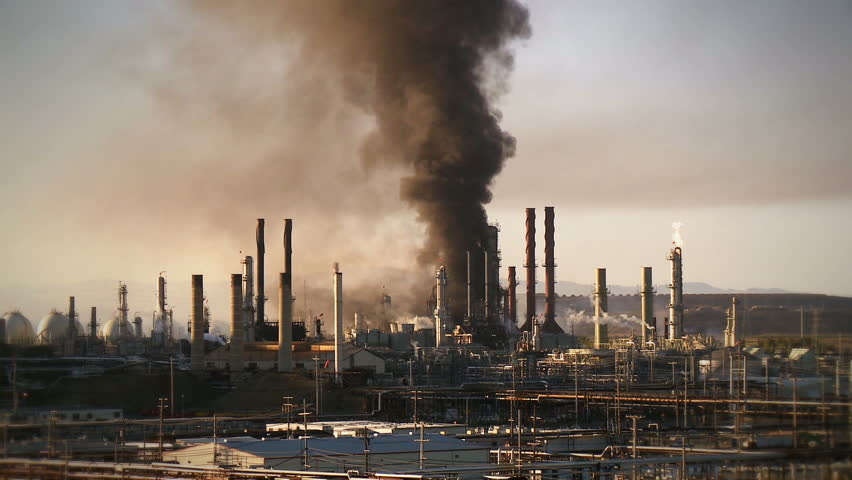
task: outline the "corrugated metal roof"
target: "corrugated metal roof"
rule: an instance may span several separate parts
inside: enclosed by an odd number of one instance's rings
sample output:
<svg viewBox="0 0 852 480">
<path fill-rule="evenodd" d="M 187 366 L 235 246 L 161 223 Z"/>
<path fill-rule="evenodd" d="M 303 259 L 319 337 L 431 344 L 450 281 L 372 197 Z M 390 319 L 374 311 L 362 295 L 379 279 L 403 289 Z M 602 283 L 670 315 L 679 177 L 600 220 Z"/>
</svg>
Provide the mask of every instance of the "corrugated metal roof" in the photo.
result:
<svg viewBox="0 0 852 480">
<path fill-rule="evenodd" d="M 303 439 L 277 439 L 273 440 L 246 442 L 229 442 L 224 446 L 260 457 L 285 457 L 299 455 L 303 450 Z M 414 453 L 419 452 L 419 435 L 382 435 L 370 438 L 369 446 L 371 455 L 398 453 Z M 355 437 L 308 439 L 308 451 L 321 451 L 326 454 L 337 455 L 363 455 L 365 447 L 364 439 Z M 428 441 L 424 446 L 424 451 L 486 450 L 487 446 L 466 443 L 462 440 L 437 434 L 428 434 L 423 436 Z"/>
</svg>

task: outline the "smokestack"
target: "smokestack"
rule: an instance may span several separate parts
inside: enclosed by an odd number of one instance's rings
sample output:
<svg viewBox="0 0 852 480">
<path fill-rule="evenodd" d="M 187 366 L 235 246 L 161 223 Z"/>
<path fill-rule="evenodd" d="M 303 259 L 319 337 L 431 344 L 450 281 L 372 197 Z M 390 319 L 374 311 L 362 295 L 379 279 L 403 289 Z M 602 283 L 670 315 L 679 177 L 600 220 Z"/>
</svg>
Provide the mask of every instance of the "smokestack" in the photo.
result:
<svg viewBox="0 0 852 480">
<path fill-rule="evenodd" d="M 545 294 L 546 298 L 545 311 L 545 323 L 550 324 L 555 321 L 555 255 L 554 251 L 555 247 L 554 232 L 554 207 L 545 207 L 545 264 L 546 286 Z"/>
<path fill-rule="evenodd" d="M 333 274 L 334 292 L 334 324 L 335 330 L 334 337 L 335 381 L 339 382 L 342 369 L 341 363 L 343 360 L 342 355 L 343 333 L 343 299 L 342 272 L 339 271 L 339 265 L 335 261 Z"/>
<path fill-rule="evenodd" d="M 467 257 L 466 258 L 467 284 L 466 307 L 466 321 L 472 324 L 472 318 L 473 314 L 472 309 L 472 270 L 471 253 L 469 249 L 466 253 Z"/>
<path fill-rule="evenodd" d="M 265 285 L 264 281 L 265 275 L 264 265 L 265 247 L 265 219 L 259 218 L 257 221 L 256 238 L 257 248 L 257 297 L 256 306 L 257 318 L 255 322 L 256 326 L 261 327 L 265 320 L 264 308 L 266 299 L 265 294 Z"/>
<path fill-rule="evenodd" d="M 89 333 L 91 342 L 92 341 L 96 340 L 97 336 L 97 319 L 96 321 L 97 308 L 93 306 L 91 309 L 91 314 L 89 327 L 90 331 Z"/>
<path fill-rule="evenodd" d="M 255 320 L 254 315 L 255 311 L 254 304 L 254 274 L 253 257 L 249 256 L 244 256 L 242 260 L 243 270 L 243 290 L 242 294 L 243 300 L 243 311 L 245 330 L 245 338 L 246 342 L 251 343 L 255 341 Z"/>
<path fill-rule="evenodd" d="M 6 342 L 6 321 L 5 317 L 0 317 L 0 344 L 5 344 Z"/>
<path fill-rule="evenodd" d="M 196 371 L 201 371 L 204 366 L 204 322 L 203 293 L 203 275 L 192 274 L 191 297 L 191 370 Z"/>
<path fill-rule="evenodd" d="M 725 347 L 732 348 L 736 346 L 736 319 L 737 301 L 737 297 L 732 297 L 732 305 L 728 312 L 727 326 L 724 332 L 725 340 Z"/>
<path fill-rule="evenodd" d="M 141 339 L 143 335 L 142 330 L 142 318 L 138 316 L 134 318 L 135 336 L 137 339 Z"/>
<path fill-rule="evenodd" d="M 440 347 L 444 339 L 445 319 L 447 318 L 446 295 L 447 279 L 445 266 L 440 266 L 436 273 L 436 298 L 435 323 L 436 347 Z"/>
<path fill-rule="evenodd" d="M 244 320 L 244 310 L 242 291 L 243 276 L 240 274 L 231 274 L 231 314 L 230 337 L 230 360 L 229 364 L 231 372 L 240 372 L 243 368 L 244 332 L 243 330 Z"/>
<path fill-rule="evenodd" d="M 596 271 L 596 277 L 594 298 L 595 300 L 595 348 L 600 348 L 602 344 L 608 343 L 607 332 L 606 325 L 601 324 L 601 318 L 603 313 L 607 312 L 608 308 L 608 301 L 607 297 L 608 293 L 606 281 L 606 268 L 598 268 Z"/>
<path fill-rule="evenodd" d="M 678 339 L 683 337 L 683 294 L 682 271 L 682 248 L 676 245 L 670 252 L 667 259 L 671 262 L 671 282 L 669 286 L 671 290 L 671 297 L 669 306 L 669 339 Z"/>
<path fill-rule="evenodd" d="M 284 253 L 284 271 L 280 276 L 279 302 L 278 367 L 278 372 L 290 372 L 292 368 L 292 307 L 293 303 L 292 290 L 292 219 L 285 219 L 285 224 L 283 241 Z"/>
<path fill-rule="evenodd" d="M 648 340 L 654 340 L 649 336 L 652 334 L 651 326 L 654 316 L 654 292 L 652 276 L 652 267 L 642 267 L 641 313 L 641 335 L 643 348 Z"/>
<path fill-rule="evenodd" d="M 157 289 L 158 311 L 160 319 L 161 329 L 160 333 L 162 345 L 166 345 L 172 338 L 172 327 L 166 309 L 166 283 L 165 278 L 161 275 L 165 272 L 160 272 L 160 275 L 158 276 Z"/>
<path fill-rule="evenodd" d="M 517 306 L 516 289 L 517 287 L 516 266 L 508 266 L 508 301 L 509 317 L 511 320 L 513 326 L 517 326 Z"/>
<path fill-rule="evenodd" d="M 485 316 L 487 323 L 492 326 L 496 325 L 498 317 L 499 277 L 500 255 L 498 244 L 499 228 L 495 225 L 488 225 L 484 251 L 484 259 L 485 287 L 484 302 L 486 311 Z"/>
<path fill-rule="evenodd" d="M 166 297 L 165 279 L 161 274 L 158 278 L 158 309 L 161 315 L 165 315 Z"/>
<path fill-rule="evenodd" d="M 526 208 L 526 262 L 525 267 L 527 268 L 526 275 L 527 300 L 525 324 L 531 325 L 536 315 L 536 295 L 535 250 L 536 246 L 535 239 L 535 219 L 536 217 L 534 208 Z"/>
<path fill-rule="evenodd" d="M 69 300 L 69 305 L 68 314 L 69 322 L 65 339 L 64 352 L 66 356 L 70 356 L 74 354 L 75 341 L 78 334 L 76 327 L 76 322 L 75 297 L 70 295 Z"/>
</svg>

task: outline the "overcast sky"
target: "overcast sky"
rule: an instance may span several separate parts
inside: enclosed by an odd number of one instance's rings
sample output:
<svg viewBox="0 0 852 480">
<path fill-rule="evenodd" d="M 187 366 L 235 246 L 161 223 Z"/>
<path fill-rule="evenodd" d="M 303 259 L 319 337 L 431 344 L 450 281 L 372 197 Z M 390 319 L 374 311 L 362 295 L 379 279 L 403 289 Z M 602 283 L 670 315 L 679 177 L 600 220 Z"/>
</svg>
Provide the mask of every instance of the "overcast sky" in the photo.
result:
<svg viewBox="0 0 852 480">
<path fill-rule="evenodd" d="M 358 145 L 371 123 L 334 98 L 322 95 L 323 78 L 317 78 L 317 94 L 294 105 L 287 80 L 288 49 L 257 51 L 202 24 L 189 10 L 174 2 L 0 0 L 0 238 L 0 308 L 20 306 L 31 319 L 41 318 L 52 305 L 64 309 L 68 294 L 111 312 L 114 285 L 119 279 L 141 287 L 131 293 L 131 310 L 151 310 L 155 275 L 167 270 L 177 311 L 186 314 L 189 275 L 202 272 L 209 279 L 211 307 L 225 317 L 227 273 L 239 271 L 240 252 L 254 251 L 254 218 L 267 217 L 270 262 L 280 263 L 280 218 L 295 218 L 297 279 L 323 283 L 333 261 L 340 259 L 349 282 L 355 282 L 410 268 L 420 229 L 412 212 L 398 202 L 394 172 L 365 175 L 356 160 Z M 775 287 L 796 291 L 851 295 L 852 191 L 852 3 L 845 1 L 595 1 L 529 1 L 533 37 L 518 44 L 510 91 L 498 101 L 504 127 L 518 139 L 518 150 L 496 181 L 489 217 L 500 224 L 503 265 L 523 265 L 524 207 L 556 206 L 557 279 L 591 284 L 595 267 L 607 267 L 610 284 L 638 285 L 641 265 L 654 266 L 656 282 L 665 284 L 672 221 L 683 222 L 685 279 L 726 288 Z M 309 130 L 287 126 L 316 116 Z M 227 97 L 227 113 L 207 99 Z"/>
</svg>

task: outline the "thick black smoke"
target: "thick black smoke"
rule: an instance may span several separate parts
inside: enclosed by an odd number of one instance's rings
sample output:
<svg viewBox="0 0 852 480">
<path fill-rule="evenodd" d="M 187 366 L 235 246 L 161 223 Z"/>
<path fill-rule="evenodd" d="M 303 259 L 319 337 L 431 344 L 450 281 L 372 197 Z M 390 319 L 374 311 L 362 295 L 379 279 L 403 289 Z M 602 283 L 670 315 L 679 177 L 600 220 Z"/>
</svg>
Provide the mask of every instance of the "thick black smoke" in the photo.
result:
<svg viewBox="0 0 852 480">
<path fill-rule="evenodd" d="M 528 11 L 515 0 L 441 1 L 379 0 L 361 2 L 324 0 L 320 2 L 284 1 L 243 3 L 200 1 L 194 5 L 223 24 L 238 27 L 242 35 L 266 41 L 283 41 L 296 46 L 297 58 L 307 69 L 323 63 L 344 93 L 344 98 L 366 111 L 375 121 L 375 127 L 362 145 L 360 156 L 365 170 L 403 169 L 399 197 L 416 210 L 419 220 L 426 226 L 426 240 L 418 260 L 423 265 L 446 264 L 452 280 L 451 297 L 462 298 L 465 251 L 482 242 L 488 221 L 484 206 L 491 201 L 491 183 L 515 149 L 515 139 L 499 127 L 500 116 L 491 101 L 505 90 L 505 78 L 514 63 L 509 41 L 530 36 Z"/>
</svg>

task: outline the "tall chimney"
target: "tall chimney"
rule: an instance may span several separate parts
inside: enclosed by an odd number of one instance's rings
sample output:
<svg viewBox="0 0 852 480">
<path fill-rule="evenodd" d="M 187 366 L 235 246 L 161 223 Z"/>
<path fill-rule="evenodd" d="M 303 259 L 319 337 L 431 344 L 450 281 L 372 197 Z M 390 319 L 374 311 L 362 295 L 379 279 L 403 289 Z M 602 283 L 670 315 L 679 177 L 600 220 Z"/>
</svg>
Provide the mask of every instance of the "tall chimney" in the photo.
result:
<svg viewBox="0 0 852 480">
<path fill-rule="evenodd" d="M 196 371 L 201 371 L 204 366 L 204 320 L 203 297 L 203 275 L 192 274 L 191 297 L 191 370 Z"/>
<path fill-rule="evenodd" d="M 546 289 L 545 294 L 546 298 L 545 321 L 548 325 L 555 321 L 555 255 L 554 251 L 555 247 L 554 232 L 554 207 L 545 207 L 545 261 Z"/>
<path fill-rule="evenodd" d="M 608 308 L 608 293 L 606 281 L 606 268 L 598 268 L 596 271 L 596 277 L 594 298 L 595 300 L 595 348 L 600 348 L 601 344 L 608 343 L 607 326 L 601 323 L 601 318 L 603 313 L 607 312 Z"/>
<path fill-rule="evenodd" d="M 445 266 L 440 266 L 436 273 L 436 308 L 434 316 L 435 320 L 436 347 L 440 347 L 444 339 L 445 320 L 447 317 L 446 294 L 447 279 Z"/>
<path fill-rule="evenodd" d="M 339 383 L 342 370 L 341 362 L 343 361 L 342 355 L 343 335 L 343 299 L 342 272 L 340 272 L 338 263 L 335 262 L 333 275 L 334 291 L 334 324 L 335 330 L 334 337 L 335 381 Z"/>
<path fill-rule="evenodd" d="M 652 276 L 652 267 L 642 267 L 641 313 L 641 330 L 642 347 L 644 348 L 647 341 L 654 339 L 650 337 L 652 331 L 651 329 L 654 316 L 654 292 Z"/>
<path fill-rule="evenodd" d="M 517 287 L 516 266 L 508 266 L 508 303 L 509 317 L 513 326 L 517 326 L 517 306 L 516 289 Z"/>
<path fill-rule="evenodd" d="M 473 323 L 472 298 L 472 264 L 471 253 L 469 249 L 466 253 L 467 285 L 466 321 L 471 324 Z"/>
<path fill-rule="evenodd" d="M 242 260 L 243 270 L 243 290 L 242 294 L 243 300 L 243 310 L 245 330 L 245 339 L 249 344 L 255 341 L 255 324 L 254 291 L 254 270 L 253 257 L 249 256 L 244 256 Z"/>
<path fill-rule="evenodd" d="M 74 354 L 75 341 L 78 334 L 76 327 L 76 320 L 75 297 L 70 295 L 69 300 L 69 307 L 68 312 L 69 322 L 65 339 L 65 343 L 64 347 L 65 351 L 65 355 L 70 356 Z"/>
<path fill-rule="evenodd" d="M 97 336 L 97 321 L 96 317 L 97 311 L 97 307 L 92 306 L 91 309 L 91 314 L 89 328 L 90 341 L 96 340 Z"/>
<path fill-rule="evenodd" d="M 265 275 L 264 265 L 265 247 L 265 219 L 259 218 L 257 221 L 256 238 L 257 248 L 257 295 L 256 308 L 257 318 L 255 322 L 257 327 L 262 327 L 265 320 L 264 305 L 266 300 L 265 293 L 265 285 L 264 281 Z"/>
<path fill-rule="evenodd" d="M 527 321 L 531 326 L 536 314 L 536 289 L 535 285 L 536 281 L 535 246 L 536 248 L 535 237 L 535 208 L 526 208 L 526 262 L 525 266 L 527 269 L 526 276 L 527 299 L 525 325 Z"/>
<path fill-rule="evenodd" d="M 682 252 L 681 247 L 675 246 L 670 252 L 667 259 L 671 262 L 671 282 L 669 286 L 671 290 L 671 299 L 669 305 L 669 332 L 668 339 L 678 339 L 683 337 L 683 294 L 682 271 Z"/>
<path fill-rule="evenodd" d="M 157 289 L 158 311 L 160 320 L 161 330 L 160 334 L 162 345 L 166 345 L 172 338 L 171 326 L 168 321 L 168 315 L 166 311 L 166 283 L 165 279 L 161 274 L 165 272 L 160 272 L 158 279 Z"/>
<path fill-rule="evenodd" d="M 292 290 L 292 219 L 285 219 L 285 225 L 283 241 L 284 253 L 284 271 L 280 276 L 279 301 L 279 321 L 278 344 L 278 372 L 290 372 L 292 368 L 292 307 L 293 303 Z"/>
<path fill-rule="evenodd" d="M 231 314 L 230 337 L 230 370 L 237 373 L 243 369 L 244 334 L 243 329 L 244 320 L 242 288 L 243 279 L 241 274 L 231 274 Z"/>
<path fill-rule="evenodd" d="M 5 317 L 0 317 L 0 344 L 4 344 L 7 343 L 6 340 L 7 335 L 6 334 L 6 321 Z"/>
</svg>

